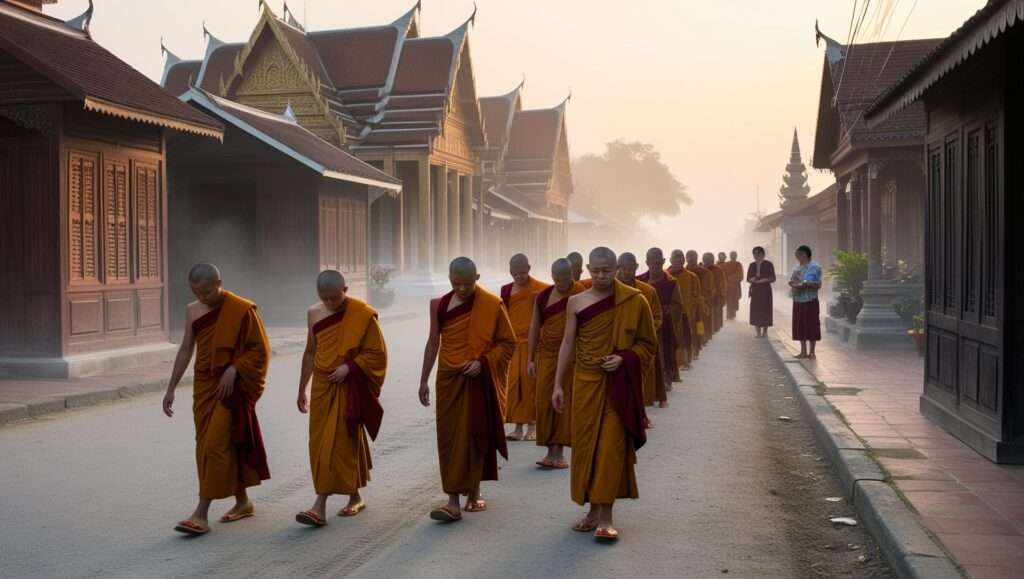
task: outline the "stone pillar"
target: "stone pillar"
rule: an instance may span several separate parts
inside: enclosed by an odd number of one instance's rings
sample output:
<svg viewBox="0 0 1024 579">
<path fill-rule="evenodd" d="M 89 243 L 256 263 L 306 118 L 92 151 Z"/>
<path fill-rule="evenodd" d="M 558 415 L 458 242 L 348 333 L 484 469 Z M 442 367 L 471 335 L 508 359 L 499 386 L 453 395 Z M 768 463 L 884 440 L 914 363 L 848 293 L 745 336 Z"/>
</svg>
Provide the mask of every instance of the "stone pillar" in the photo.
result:
<svg viewBox="0 0 1024 579">
<path fill-rule="evenodd" d="M 472 177 L 459 175 L 460 201 L 460 226 L 461 252 L 463 255 L 470 256 L 475 260 L 480 258 L 474 250 L 474 232 L 475 226 L 473 208 L 473 198 Z"/>
<path fill-rule="evenodd" d="M 849 181 L 848 177 L 839 177 L 837 180 L 836 203 L 837 239 L 836 247 L 840 250 L 847 250 L 849 247 L 849 234 L 850 230 L 849 215 L 849 205 L 848 194 L 846 190 Z"/>
<path fill-rule="evenodd" d="M 391 225 L 392 229 L 392 252 L 393 264 L 400 272 L 406 268 L 404 250 L 404 202 L 404 197 L 407 193 L 403 190 L 392 205 L 393 209 L 391 216 L 392 221 Z M 384 159 L 383 170 L 387 174 L 400 179 L 397 170 L 394 158 L 389 156 Z"/>
<path fill-rule="evenodd" d="M 413 244 L 416 248 L 417 262 L 415 266 L 418 270 L 429 271 L 433 270 L 433 238 L 432 217 L 433 202 L 432 197 L 431 168 L 428 157 L 418 161 L 418 192 L 417 190 L 418 225 L 417 229 L 418 237 Z"/>
<path fill-rule="evenodd" d="M 447 188 L 446 167 L 438 165 L 436 182 L 433 191 L 435 199 L 434 208 L 434 242 L 433 246 L 434 254 L 434 270 L 441 271 L 446 267 L 449 261 L 448 256 L 448 240 L 447 209 L 448 193 Z"/>
<path fill-rule="evenodd" d="M 882 168 L 876 163 L 869 163 L 866 187 L 867 211 L 867 240 L 866 249 L 868 260 L 868 279 L 874 280 L 882 278 L 882 239 L 881 216 L 882 205 L 881 201 L 882 191 L 878 178 L 878 173 Z"/>
<path fill-rule="evenodd" d="M 474 230 L 474 240 L 475 254 L 483 260 L 485 264 L 489 258 L 487 248 L 487 244 L 484 238 L 484 222 L 485 216 L 484 207 L 486 191 L 483 186 L 482 178 L 478 176 L 474 176 L 470 178 L 471 186 L 471 190 L 475 196 L 477 204 L 477 211 L 475 215 Z"/>
<path fill-rule="evenodd" d="M 860 252 L 864 250 L 862 243 L 863 236 L 862 217 L 862 203 L 864 180 L 865 176 L 862 171 L 856 170 L 852 176 L 850 182 L 850 217 L 849 221 L 850 235 L 850 250 Z"/>
<path fill-rule="evenodd" d="M 445 174 L 448 190 L 447 220 L 448 234 L 448 247 L 447 251 L 449 260 L 462 255 L 460 239 L 461 235 L 461 228 L 460 219 L 461 213 L 460 190 L 460 181 L 456 171 L 446 169 Z"/>
</svg>

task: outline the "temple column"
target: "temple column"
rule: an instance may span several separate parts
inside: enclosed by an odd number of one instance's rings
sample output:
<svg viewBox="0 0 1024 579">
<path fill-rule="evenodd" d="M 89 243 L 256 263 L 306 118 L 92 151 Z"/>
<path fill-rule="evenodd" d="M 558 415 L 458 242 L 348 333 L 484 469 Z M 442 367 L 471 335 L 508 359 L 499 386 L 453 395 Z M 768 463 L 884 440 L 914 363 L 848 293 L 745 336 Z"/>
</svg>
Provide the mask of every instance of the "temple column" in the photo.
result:
<svg viewBox="0 0 1024 579">
<path fill-rule="evenodd" d="M 474 241 L 475 255 L 480 256 L 482 260 L 486 263 L 489 258 L 483 232 L 484 232 L 484 225 L 485 213 L 484 209 L 486 193 L 483 186 L 482 177 L 478 176 L 474 176 L 470 178 L 471 184 L 471 189 L 474 193 L 477 204 L 477 211 L 475 215 L 474 228 Z"/>
<path fill-rule="evenodd" d="M 866 185 L 867 219 L 867 233 L 868 241 L 866 247 L 868 262 L 868 279 L 873 280 L 882 278 L 882 220 L 881 216 L 882 204 L 881 200 L 882 190 L 878 181 L 878 173 L 881 168 L 877 163 L 870 163 L 868 167 L 868 176 Z"/>
<path fill-rule="evenodd" d="M 461 230 L 460 218 L 461 214 L 460 189 L 460 180 L 456 171 L 446 169 L 445 172 L 448 190 L 448 201 L 447 210 L 448 220 L 447 224 L 448 228 L 448 246 L 447 250 L 449 259 L 462 255 L 460 242 Z"/>
<path fill-rule="evenodd" d="M 460 205 L 461 209 L 460 224 L 461 251 L 463 255 L 471 256 L 476 261 L 479 257 L 474 250 L 474 232 L 475 226 L 473 208 L 473 200 L 474 192 L 472 186 L 472 177 L 468 176 L 459 176 L 460 188 Z"/>
<path fill-rule="evenodd" d="M 434 211 L 434 242 L 433 246 L 434 252 L 434 270 L 441 271 L 446 267 L 449 261 L 448 256 L 448 246 L 447 205 L 448 197 L 446 172 L 446 166 L 436 166 L 437 178 L 433 183 Z"/>
<path fill-rule="evenodd" d="M 864 250 L 862 243 L 863 224 L 862 223 L 862 204 L 864 180 L 863 171 L 857 169 L 852 176 L 850 182 L 850 220 L 849 224 L 850 232 L 850 251 L 861 252 Z"/>
<path fill-rule="evenodd" d="M 849 177 L 837 177 L 836 204 L 837 242 L 836 247 L 840 250 L 847 250 L 849 247 L 849 233 L 850 229 L 849 216 L 849 206 L 848 195 L 846 189 L 849 181 Z"/>
<path fill-rule="evenodd" d="M 404 240 L 404 197 L 407 193 L 403 190 L 391 205 L 393 209 L 390 215 L 391 223 L 392 265 L 400 271 L 405 269 Z M 383 171 L 393 177 L 400 179 L 396 168 L 395 159 L 391 156 L 384 158 L 383 167 Z"/>
<path fill-rule="evenodd" d="M 417 237 L 414 241 L 416 260 L 415 267 L 420 270 L 429 271 L 433 269 L 433 258 L 432 199 L 431 167 L 428 158 L 423 158 L 417 162 L 418 168 L 418 188 L 416 201 L 418 217 Z"/>
</svg>

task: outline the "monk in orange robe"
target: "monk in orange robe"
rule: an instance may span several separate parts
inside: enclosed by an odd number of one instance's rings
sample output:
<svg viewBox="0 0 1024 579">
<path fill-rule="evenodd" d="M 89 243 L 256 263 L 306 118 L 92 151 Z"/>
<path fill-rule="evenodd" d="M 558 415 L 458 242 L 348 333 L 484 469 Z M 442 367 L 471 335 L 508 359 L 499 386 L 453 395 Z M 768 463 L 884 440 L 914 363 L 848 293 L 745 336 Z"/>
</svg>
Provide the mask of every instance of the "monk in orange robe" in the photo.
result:
<svg viewBox="0 0 1024 579">
<path fill-rule="evenodd" d="M 509 364 L 516 346 L 516 338 L 501 299 L 479 287 L 476 266 L 469 258 L 459 257 L 451 262 L 448 272 L 453 291 L 431 301 L 429 335 L 425 348 L 419 398 L 424 407 L 430 405 L 429 375 L 439 359 L 436 381 L 436 422 L 439 460 L 443 490 L 448 496 L 448 503 L 430 512 L 431 518 L 443 522 L 461 521 L 460 496 L 467 495 L 466 512 L 486 511 L 487 504 L 480 494 L 480 481 L 498 479 L 497 455 L 508 458 L 504 427 L 506 382 Z"/>
<path fill-rule="evenodd" d="M 665 260 L 661 248 L 654 247 L 647 250 L 646 261 L 648 271 L 636 278 L 651 285 L 657 293 L 662 317 L 658 332 L 659 342 L 658 353 L 659 367 L 662 383 L 671 387 L 672 381 L 680 381 L 677 350 L 681 348 L 688 352 L 690 332 L 689 323 L 679 287 L 675 278 L 664 271 Z M 659 407 L 667 407 L 667 392 L 663 397 L 656 397 Z"/>
<path fill-rule="evenodd" d="M 739 303 L 742 297 L 742 284 L 745 278 L 745 269 L 742 263 L 738 262 L 738 255 L 736 251 L 732 251 L 729 255 L 729 260 L 724 262 L 722 266 L 726 273 L 727 279 L 727 319 L 731 320 L 735 320 L 739 307 Z"/>
<path fill-rule="evenodd" d="M 193 412 L 196 430 L 196 455 L 199 484 L 199 503 L 192 515 L 175 526 L 176 531 L 190 535 L 201 535 L 209 532 L 208 513 L 212 500 L 234 496 L 235 504 L 219 521 L 227 523 L 253 516 L 254 508 L 245 489 L 270 478 L 265 449 L 254 406 L 263 393 L 270 357 L 270 345 L 254 303 L 223 289 L 219 270 L 211 264 L 197 264 L 189 272 L 189 284 L 197 300 L 187 305 L 185 331 L 162 404 L 164 413 L 169 417 L 173 416 L 174 392 L 194 353 Z"/>
<path fill-rule="evenodd" d="M 536 381 L 528 372 L 529 352 L 528 342 L 535 304 L 536 294 L 550 286 L 530 276 L 531 267 L 527 257 L 519 252 L 510 259 L 509 272 L 514 281 L 502 287 L 500 294 L 516 336 L 517 343 L 509 369 L 506 405 L 506 422 L 515 424 L 515 430 L 506 436 L 508 440 L 536 440 L 535 426 L 537 418 Z"/>
<path fill-rule="evenodd" d="M 572 433 L 571 498 L 580 505 L 590 504 L 589 512 L 573 526 L 575 531 L 592 532 L 597 540 L 616 541 L 620 535 L 613 525 L 612 509 L 616 498 L 638 498 L 638 487 L 634 468 L 637 450 L 646 442 L 642 381 L 643 367 L 652 363 L 656 353 L 657 341 L 650 307 L 639 291 L 614 280 L 617 264 L 616 255 L 609 248 L 599 247 L 590 252 L 588 267 L 593 283 L 593 288 L 569 298 L 565 332 L 560 350 L 552 403 L 559 412 L 572 411 Z M 562 381 L 569 371 L 574 371 L 572 409 L 566 407 Z"/>
<path fill-rule="evenodd" d="M 725 274 L 721 267 L 715 263 L 715 256 L 710 252 L 706 252 L 703 256 L 704 266 L 712 273 L 715 286 L 715 296 L 712 305 L 712 316 L 715 334 L 724 327 L 724 311 L 727 283 Z"/>
<path fill-rule="evenodd" d="M 568 465 L 564 458 L 564 448 L 571 444 L 571 416 L 557 413 L 551 403 L 551 398 L 554 388 L 558 356 L 565 328 L 566 308 L 569 297 L 585 290 L 582 284 L 573 280 L 571 263 L 566 259 L 559 259 L 553 262 L 551 270 L 553 285 L 537 294 L 529 338 L 529 373 L 536 378 L 537 422 L 536 437 L 537 445 L 547 447 L 547 455 L 536 463 L 541 469 L 566 469 Z M 563 378 L 562 385 L 567 406 L 571 406 L 572 376 L 570 371 Z"/>
<path fill-rule="evenodd" d="M 307 317 L 308 335 L 301 366 L 297 404 L 300 413 L 310 413 L 309 434 L 309 455 L 316 498 L 312 508 L 296 515 L 298 523 L 319 527 L 326 525 L 326 502 L 330 494 L 344 494 L 349 496 L 348 504 L 337 513 L 339 517 L 352 517 L 366 508 L 359 491 L 369 481 L 372 464 L 367 438 L 376 439 L 384 413 L 378 399 L 386 375 L 387 353 L 376 311 L 364 302 L 347 295 L 348 288 L 342 273 L 327 269 L 317 277 L 317 290 L 321 301 L 310 307 Z M 313 380 L 311 400 L 306 392 L 311 376 Z"/>
<path fill-rule="evenodd" d="M 711 339 L 714 333 L 713 316 L 712 318 L 713 306 L 716 296 L 716 283 L 713 273 L 702 265 L 695 250 L 688 250 L 686 254 L 687 270 L 699 276 L 702 301 L 702 311 L 704 324 L 703 345 L 706 346 Z"/>
<path fill-rule="evenodd" d="M 687 268 L 687 256 L 680 250 L 673 250 L 671 257 L 671 265 L 668 269 L 668 273 L 676 279 L 682 298 L 685 313 L 689 327 L 689 336 L 685 336 L 685 328 L 681 329 L 679 333 L 682 337 L 678 351 L 677 363 L 685 370 L 690 368 L 694 360 L 698 359 L 705 340 L 706 308 L 699 274 Z"/>
<path fill-rule="evenodd" d="M 571 263 L 573 280 L 577 282 L 581 281 L 583 269 L 583 256 L 578 252 L 573 251 L 568 254 L 566 258 Z"/>
<path fill-rule="evenodd" d="M 637 278 L 636 273 L 639 265 L 634 254 L 627 252 L 618 256 L 616 279 L 627 286 L 639 290 L 648 303 L 652 313 L 656 336 L 660 334 L 664 317 L 658 292 L 654 287 Z M 659 407 L 668 407 L 667 394 L 664 378 L 659 368 L 660 352 L 659 346 L 651 363 L 643 367 L 643 398 L 645 406 L 653 406 L 657 400 Z M 649 423 L 648 428 L 654 425 Z"/>
</svg>

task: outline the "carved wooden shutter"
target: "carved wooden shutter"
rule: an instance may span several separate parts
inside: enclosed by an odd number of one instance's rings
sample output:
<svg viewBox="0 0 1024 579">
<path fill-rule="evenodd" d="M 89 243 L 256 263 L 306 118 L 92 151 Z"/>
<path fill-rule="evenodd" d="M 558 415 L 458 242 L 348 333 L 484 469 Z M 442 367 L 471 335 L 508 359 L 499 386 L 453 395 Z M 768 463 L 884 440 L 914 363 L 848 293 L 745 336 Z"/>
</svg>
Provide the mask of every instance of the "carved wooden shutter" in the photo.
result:
<svg viewBox="0 0 1024 579">
<path fill-rule="evenodd" d="M 159 186 L 159 172 L 156 166 L 137 162 L 135 166 L 135 197 L 137 265 L 139 279 L 160 279 L 162 267 L 160 250 L 161 242 L 161 200 Z"/>
<path fill-rule="evenodd" d="M 68 183 L 69 259 L 69 277 L 72 282 L 98 281 L 97 239 L 98 235 L 97 218 L 97 175 L 98 155 L 81 152 L 72 152 L 69 156 Z"/>
<path fill-rule="evenodd" d="M 106 161 L 104 165 L 104 193 L 103 198 L 105 218 L 104 223 L 104 253 L 106 281 L 129 281 L 129 259 L 128 255 L 129 243 L 128 170 L 127 163 L 120 161 Z"/>
</svg>

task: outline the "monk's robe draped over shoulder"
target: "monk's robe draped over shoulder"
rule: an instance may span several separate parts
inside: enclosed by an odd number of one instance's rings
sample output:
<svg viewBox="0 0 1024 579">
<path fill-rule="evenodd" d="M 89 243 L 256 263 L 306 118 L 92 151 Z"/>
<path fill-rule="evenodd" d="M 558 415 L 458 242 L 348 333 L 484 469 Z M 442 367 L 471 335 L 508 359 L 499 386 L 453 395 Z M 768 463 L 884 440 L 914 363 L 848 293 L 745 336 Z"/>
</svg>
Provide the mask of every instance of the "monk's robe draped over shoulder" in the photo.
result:
<svg viewBox="0 0 1024 579">
<path fill-rule="evenodd" d="M 652 316 L 650 309 L 640 292 L 616 281 L 614 294 L 577 313 L 577 331 L 572 413 L 572 436 L 571 497 L 578 504 L 592 503 L 611 504 L 617 498 L 638 498 L 638 490 L 634 467 L 636 460 L 635 451 L 647 440 L 643 429 L 646 421 L 642 397 L 642 367 L 654 359 L 657 345 Z M 621 355 L 624 361 L 617 373 L 606 373 L 601 369 L 602 358 L 613 353 Z"/>
<path fill-rule="evenodd" d="M 270 346 L 255 304 L 226 290 L 220 307 L 194 320 L 192 327 L 196 342 L 193 396 L 193 411 L 196 430 L 196 453 L 200 498 L 213 500 L 230 497 L 270 477 L 265 448 L 254 406 L 263 393 L 270 357 Z M 227 367 L 234 365 L 237 375 L 232 395 L 223 402 L 216 399 L 217 385 Z"/>
<path fill-rule="evenodd" d="M 571 442 L 571 412 L 560 414 L 555 411 L 551 403 L 556 375 L 558 356 L 565 329 L 566 317 L 567 296 L 547 306 L 554 287 L 552 286 L 537 294 L 536 305 L 540 312 L 540 325 L 535 355 L 535 363 L 537 375 L 537 424 L 536 428 L 537 446 L 556 445 L 570 446 Z M 563 377 L 563 386 L 565 408 L 571 408 L 573 371 L 569 370 Z M 586 290 L 580 282 L 574 282 L 569 291 L 569 295 L 574 295 Z"/>
<path fill-rule="evenodd" d="M 516 345 L 515 336 L 501 299 L 477 286 L 470 300 L 448 311 L 454 293 L 448 293 L 438 301 L 437 315 L 441 341 L 436 382 L 436 421 L 439 459 L 444 493 L 467 493 L 477 489 L 481 480 L 497 480 L 497 453 L 508 459 L 504 430 L 504 401 L 509 362 Z M 477 377 L 463 376 L 462 370 L 465 363 L 479 360 L 484 368 Z"/>
<path fill-rule="evenodd" d="M 742 264 L 738 261 L 728 261 L 721 264 L 726 275 L 727 287 L 726 298 L 728 319 L 734 319 L 739 307 L 739 302 L 742 296 L 742 283 L 744 279 L 744 269 Z"/>
<path fill-rule="evenodd" d="M 649 406 L 656 400 L 667 399 L 664 377 L 657 364 L 660 358 L 660 348 L 659 346 L 649 364 L 645 364 L 642 369 L 643 379 L 643 400 L 645 406 Z M 663 323 L 664 315 L 659 296 L 654 287 L 647 283 L 637 280 L 635 288 L 639 290 L 647 302 L 651 310 L 654 324 L 655 336 L 658 336 Z"/>
<path fill-rule="evenodd" d="M 506 422 L 520 424 L 533 423 L 537 420 L 536 380 L 528 375 L 528 341 L 536 295 L 549 286 L 531 277 L 526 286 L 513 293 L 513 284 L 504 285 L 501 290 L 501 298 L 507 310 L 509 319 L 516 337 L 516 347 L 509 367 L 506 408 Z"/>
<path fill-rule="evenodd" d="M 713 274 L 706 268 L 698 265 L 699 266 L 687 266 L 687 270 L 697 275 L 699 279 L 699 284 L 701 292 L 702 314 L 702 318 L 704 329 L 703 338 L 703 342 L 706 343 L 713 332 L 713 322 L 712 313 L 716 290 L 716 285 Z"/>
<path fill-rule="evenodd" d="M 380 428 L 383 412 L 378 400 L 385 377 L 387 362 L 386 348 L 375 310 L 362 301 L 349 297 L 338 311 L 317 322 L 312 329 L 315 341 L 314 368 L 310 407 L 309 446 L 310 461 L 316 494 L 353 494 L 369 482 L 372 463 L 367 437 L 375 439 Z M 349 373 L 344 383 L 331 383 L 328 376 L 341 365 L 348 365 Z"/>
<path fill-rule="evenodd" d="M 690 338 L 688 352 L 685 344 L 680 340 L 678 351 L 678 362 L 682 364 L 692 359 L 700 350 L 704 340 L 706 315 L 705 314 L 706 307 L 704 299 L 700 275 L 686 267 L 669 269 L 669 273 L 675 278 L 679 289 L 690 330 Z"/>
<path fill-rule="evenodd" d="M 677 349 L 687 347 L 689 343 L 690 329 L 688 325 L 687 314 L 679 287 L 675 278 L 667 273 L 655 283 L 650 282 L 650 271 L 637 278 L 655 288 L 660 306 L 662 319 L 657 329 L 659 340 L 657 362 L 660 369 L 659 376 L 662 381 L 668 376 L 674 381 L 679 381 L 679 364 L 677 360 Z M 660 388 L 655 397 L 659 402 L 667 400 L 667 395 Z"/>
<path fill-rule="evenodd" d="M 720 330 L 724 324 L 724 314 L 723 310 L 726 302 L 727 282 L 725 273 L 721 266 L 716 264 L 707 267 L 713 275 L 716 290 L 715 299 L 713 306 L 713 318 L 716 332 Z"/>
</svg>

